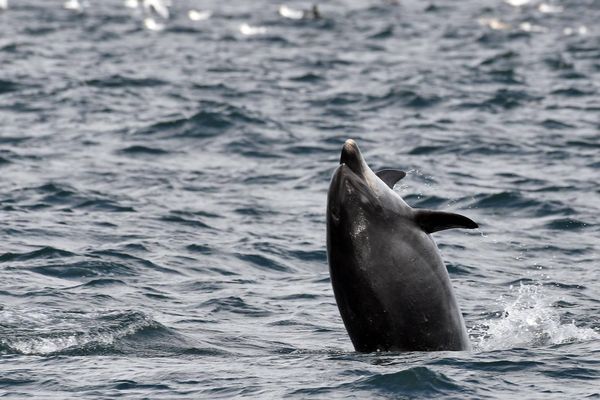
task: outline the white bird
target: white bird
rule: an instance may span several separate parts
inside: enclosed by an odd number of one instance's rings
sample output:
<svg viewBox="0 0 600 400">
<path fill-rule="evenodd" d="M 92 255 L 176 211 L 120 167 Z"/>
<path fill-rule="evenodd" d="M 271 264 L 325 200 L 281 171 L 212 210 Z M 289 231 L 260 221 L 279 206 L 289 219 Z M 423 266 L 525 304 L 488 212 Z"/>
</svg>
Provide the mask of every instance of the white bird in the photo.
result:
<svg viewBox="0 0 600 400">
<path fill-rule="evenodd" d="M 280 15 L 285 18 L 298 20 L 302 19 L 304 14 L 302 10 L 300 10 L 294 9 L 285 5 L 281 5 L 278 10 Z"/>
<path fill-rule="evenodd" d="M 200 11 L 191 9 L 193 10 L 188 10 L 188 16 L 190 20 L 195 21 L 203 21 L 208 19 L 212 16 L 212 12 L 207 10 Z"/>
<path fill-rule="evenodd" d="M 149 30 L 156 31 L 160 31 L 164 30 L 165 26 L 164 24 L 157 22 L 154 18 L 150 17 L 148 17 L 144 19 L 144 26 Z"/>
<path fill-rule="evenodd" d="M 8 0 L 0 0 L 0 10 L 4 10 L 8 9 Z"/>
<path fill-rule="evenodd" d="M 76 11 L 80 11 L 82 10 L 82 6 L 80 2 L 77 0 L 67 0 L 63 5 L 64 8 L 70 10 Z"/>
<path fill-rule="evenodd" d="M 512 6 L 517 7 L 523 6 L 529 3 L 531 1 L 529 0 L 506 0 L 504 1 Z"/>
<path fill-rule="evenodd" d="M 146 13 L 149 14 L 155 13 L 164 19 L 169 19 L 170 15 L 169 10 L 170 5 L 171 7 L 171 2 L 168 0 L 143 0 L 143 6 Z"/>
<path fill-rule="evenodd" d="M 267 33 L 267 29 L 266 27 L 258 26 L 252 26 L 246 23 L 244 23 L 240 25 L 240 32 L 244 35 L 249 36 L 266 34 Z"/>
<path fill-rule="evenodd" d="M 138 0 L 125 0 L 124 3 L 125 7 L 131 8 L 135 9 L 139 7 L 139 3 Z"/>
<path fill-rule="evenodd" d="M 321 16 L 317 5 L 315 3 L 310 9 L 306 10 L 301 10 L 292 8 L 285 5 L 281 5 L 278 11 L 281 16 L 285 18 L 297 20 L 304 19 L 317 19 L 321 18 Z"/>
</svg>

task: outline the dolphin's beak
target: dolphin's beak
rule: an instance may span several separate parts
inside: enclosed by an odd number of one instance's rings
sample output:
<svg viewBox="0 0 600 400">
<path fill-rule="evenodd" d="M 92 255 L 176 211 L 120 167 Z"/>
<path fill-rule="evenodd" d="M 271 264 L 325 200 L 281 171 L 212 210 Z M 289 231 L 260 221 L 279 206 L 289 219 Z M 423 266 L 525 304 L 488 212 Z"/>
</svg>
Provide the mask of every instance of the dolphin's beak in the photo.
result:
<svg viewBox="0 0 600 400">
<path fill-rule="evenodd" d="M 349 167 L 351 171 L 358 175 L 362 175 L 364 168 L 365 163 L 361 153 L 358 146 L 354 140 L 348 139 L 344 144 L 341 154 L 340 159 L 340 164 L 344 164 Z"/>
</svg>

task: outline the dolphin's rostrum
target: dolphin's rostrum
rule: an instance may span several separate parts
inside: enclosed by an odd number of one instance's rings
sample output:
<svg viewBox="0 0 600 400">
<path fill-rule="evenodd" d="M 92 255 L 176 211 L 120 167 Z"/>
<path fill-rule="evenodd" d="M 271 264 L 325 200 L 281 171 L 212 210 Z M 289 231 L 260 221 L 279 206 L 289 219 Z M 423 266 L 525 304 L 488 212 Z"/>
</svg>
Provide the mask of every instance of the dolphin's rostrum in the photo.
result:
<svg viewBox="0 0 600 400">
<path fill-rule="evenodd" d="M 457 214 L 410 208 L 392 188 L 396 182 L 406 176 L 403 171 L 385 170 L 374 173 L 365 162 L 355 141 L 348 139 L 343 146 L 339 166 L 334 173 L 328 194 L 327 215 L 327 250 L 331 279 L 335 296 L 342 318 L 356 350 L 361 352 L 384 351 L 423 351 L 468 350 L 470 346 L 463 318 L 455 298 L 448 274 L 435 243 L 429 233 L 451 228 L 477 228 L 477 224 L 468 218 Z"/>
</svg>

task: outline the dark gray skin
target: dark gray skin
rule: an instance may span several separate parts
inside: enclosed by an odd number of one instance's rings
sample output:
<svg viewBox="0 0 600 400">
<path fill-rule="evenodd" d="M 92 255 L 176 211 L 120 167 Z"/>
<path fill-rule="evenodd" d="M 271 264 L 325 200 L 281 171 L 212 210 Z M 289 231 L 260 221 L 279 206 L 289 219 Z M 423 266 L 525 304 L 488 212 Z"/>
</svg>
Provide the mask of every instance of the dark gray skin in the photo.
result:
<svg viewBox="0 0 600 400">
<path fill-rule="evenodd" d="M 349 139 L 343 147 L 339 166 L 333 176 L 328 194 L 327 217 L 327 247 L 332 285 L 341 315 L 355 349 L 361 352 L 386 351 L 425 351 L 470 350 L 470 345 L 463 318 L 455 298 L 446 268 L 430 233 L 445 229 L 459 227 L 473 229 L 478 225 L 462 215 L 434 211 L 412 209 L 393 189 L 394 183 L 406 175 L 402 171 L 386 170 L 374 173 L 365 162 L 356 143 Z"/>
</svg>

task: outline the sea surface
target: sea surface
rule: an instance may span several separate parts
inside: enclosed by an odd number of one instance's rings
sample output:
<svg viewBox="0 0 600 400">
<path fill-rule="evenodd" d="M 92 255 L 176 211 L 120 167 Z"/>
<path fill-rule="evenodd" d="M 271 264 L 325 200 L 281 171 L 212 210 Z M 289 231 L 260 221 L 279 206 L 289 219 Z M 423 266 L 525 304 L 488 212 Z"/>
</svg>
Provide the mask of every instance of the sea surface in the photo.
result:
<svg viewBox="0 0 600 400">
<path fill-rule="evenodd" d="M 330 0 L 319 3 L 320 19 L 301 18 L 309 2 L 254 0 L 173 1 L 168 15 L 121 1 L 10 0 L 0 16 L 0 397 L 12 398 L 67 399 L 219 398 L 304 399 L 569 399 L 600 398 L 600 4 L 599 0 L 503 1 Z M 433 235 L 444 258 L 473 344 L 471 352 L 355 353 L 339 315 L 329 279 L 325 241 L 325 202 L 329 183 L 345 139 L 355 138 L 372 168 L 401 168 L 409 173 L 395 189 L 411 206 L 463 213 L 481 224 L 476 231 L 452 230 Z"/>
</svg>

